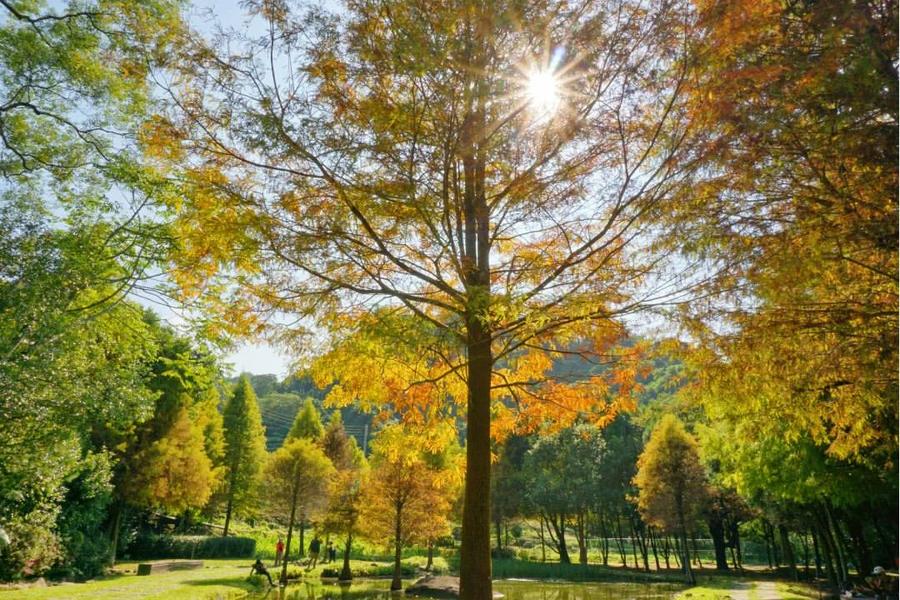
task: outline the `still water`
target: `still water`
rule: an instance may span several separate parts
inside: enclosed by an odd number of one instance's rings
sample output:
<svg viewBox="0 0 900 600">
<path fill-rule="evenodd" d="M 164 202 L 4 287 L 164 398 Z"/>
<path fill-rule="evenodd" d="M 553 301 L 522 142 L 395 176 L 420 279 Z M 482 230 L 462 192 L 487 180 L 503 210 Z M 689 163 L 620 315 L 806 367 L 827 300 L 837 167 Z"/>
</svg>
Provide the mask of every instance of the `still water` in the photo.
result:
<svg viewBox="0 0 900 600">
<path fill-rule="evenodd" d="M 506 580 L 494 582 L 494 590 L 503 594 L 506 600 L 646 600 L 650 599 L 667 600 L 673 598 L 682 587 L 670 584 L 594 583 L 571 583 Z M 283 591 L 274 589 L 244 597 L 250 600 L 370 600 L 411 599 L 415 597 L 390 593 L 388 580 L 355 581 L 351 586 L 343 586 L 308 582 L 291 585 Z"/>
</svg>

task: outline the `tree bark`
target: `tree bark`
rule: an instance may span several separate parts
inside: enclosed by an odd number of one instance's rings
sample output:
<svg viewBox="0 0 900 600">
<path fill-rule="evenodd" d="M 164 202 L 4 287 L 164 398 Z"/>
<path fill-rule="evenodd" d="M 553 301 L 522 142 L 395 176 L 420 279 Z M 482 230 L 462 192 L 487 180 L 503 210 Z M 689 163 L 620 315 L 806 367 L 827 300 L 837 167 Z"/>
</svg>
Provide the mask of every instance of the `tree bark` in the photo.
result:
<svg viewBox="0 0 900 600">
<path fill-rule="evenodd" d="M 492 356 L 489 334 L 484 329 L 479 318 L 473 314 L 469 323 L 468 358 L 468 399 L 466 441 L 466 452 L 467 464 L 463 516 L 460 568 L 460 597 L 466 600 L 492 600 L 490 541 L 490 450 L 490 392 L 492 365 Z"/>
<path fill-rule="evenodd" d="M 707 519 L 707 523 L 714 546 L 716 565 L 716 569 L 722 571 L 729 571 L 726 551 L 725 534 L 724 524 L 721 518 L 717 515 L 712 515 Z"/>
<path fill-rule="evenodd" d="M 692 586 L 696 584 L 694 574 L 691 565 L 690 556 L 687 541 L 687 530 L 682 499 L 678 498 L 676 502 L 677 517 L 679 522 L 679 526 L 681 538 L 682 568 L 685 579 L 685 583 Z"/>
<path fill-rule="evenodd" d="M 429 541 L 427 548 L 427 562 L 425 567 L 425 571 L 431 571 L 433 567 L 434 547 L 434 542 Z"/>
<path fill-rule="evenodd" d="M 291 507 L 287 537 L 286 538 L 285 551 L 283 559 L 282 568 L 280 579 L 281 583 L 286 585 L 287 581 L 287 568 L 289 561 L 293 530 L 297 504 L 297 499 L 299 492 L 299 484 L 295 481 L 292 492 Z"/>
<path fill-rule="evenodd" d="M 585 527 L 585 517 L 584 513 L 579 513 L 576 518 L 576 535 L 579 548 L 579 564 L 586 565 L 588 564 L 588 558 L 586 538 Z"/>
<path fill-rule="evenodd" d="M 120 532 L 124 509 L 124 503 L 121 501 L 116 501 L 114 505 L 115 515 L 112 523 L 111 538 L 110 542 L 111 548 L 109 566 L 115 566 L 117 557 L 117 552 Z"/>
<path fill-rule="evenodd" d="M 782 548 L 782 554 L 790 570 L 792 578 L 796 581 L 799 581 L 796 562 L 795 554 L 789 538 L 789 532 L 784 524 L 779 524 L 778 527 L 779 536 Z"/>
<path fill-rule="evenodd" d="M 343 556 L 343 564 L 341 572 L 339 576 L 339 581 L 352 581 L 352 571 L 350 567 L 350 557 L 352 541 L 352 533 L 347 535 Z"/>
<path fill-rule="evenodd" d="M 395 548 L 394 557 L 394 568 L 393 577 L 390 588 L 391 591 L 397 591 L 402 589 L 401 567 L 402 551 L 402 511 L 403 507 L 401 503 L 397 503 L 395 507 L 395 535 L 394 544 Z"/>
<path fill-rule="evenodd" d="M 540 517 L 540 535 L 542 562 L 546 562 L 546 551 L 544 533 L 544 518 L 542 514 Z"/>
<path fill-rule="evenodd" d="M 649 540 L 650 545 L 653 555 L 655 563 L 656 571 L 659 572 L 660 570 L 660 564 L 658 555 L 657 550 L 656 537 L 652 527 L 648 525 L 647 529 Z"/>
</svg>

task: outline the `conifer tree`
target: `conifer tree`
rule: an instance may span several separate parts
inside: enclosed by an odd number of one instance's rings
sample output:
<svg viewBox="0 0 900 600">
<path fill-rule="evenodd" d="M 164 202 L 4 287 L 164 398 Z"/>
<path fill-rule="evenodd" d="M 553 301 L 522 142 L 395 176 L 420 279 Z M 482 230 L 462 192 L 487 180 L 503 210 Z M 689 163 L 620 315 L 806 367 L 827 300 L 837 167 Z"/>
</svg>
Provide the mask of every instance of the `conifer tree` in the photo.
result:
<svg viewBox="0 0 900 600">
<path fill-rule="evenodd" d="M 698 516 L 707 495 L 706 476 L 700 461 L 696 440 L 685 430 L 684 425 L 674 415 L 665 415 L 654 430 L 638 462 L 638 472 L 633 481 L 639 489 L 638 507 L 645 520 L 650 524 L 677 533 L 680 539 L 681 562 L 686 584 L 695 585 L 695 579 L 690 564 L 690 557 L 687 545 L 687 528 Z"/>
<path fill-rule="evenodd" d="M 319 413 L 314 404 L 311 398 L 307 398 L 304 405 L 297 414 L 293 424 L 285 439 L 285 443 L 295 439 L 308 439 L 314 442 L 320 441 L 324 435 L 324 430 Z"/>
<path fill-rule="evenodd" d="M 226 515 L 223 536 L 227 536 L 232 514 L 246 512 L 252 509 L 254 502 L 257 485 L 260 480 L 266 454 L 265 447 L 265 433 L 256 397 L 248 378 L 244 375 L 239 380 L 232 396 L 225 408 L 223 420 L 225 432 L 226 500 Z"/>
</svg>

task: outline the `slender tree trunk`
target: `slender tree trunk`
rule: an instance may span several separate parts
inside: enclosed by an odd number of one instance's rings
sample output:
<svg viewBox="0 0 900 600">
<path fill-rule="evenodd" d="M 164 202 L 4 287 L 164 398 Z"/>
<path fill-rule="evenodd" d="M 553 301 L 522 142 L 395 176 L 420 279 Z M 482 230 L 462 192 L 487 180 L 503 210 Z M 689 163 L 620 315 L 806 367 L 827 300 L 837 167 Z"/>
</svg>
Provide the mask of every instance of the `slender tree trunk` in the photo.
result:
<svg viewBox="0 0 900 600">
<path fill-rule="evenodd" d="M 627 554 L 624 547 L 624 542 L 622 536 L 621 524 L 621 520 L 620 516 L 617 512 L 615 518 L 617 536 L 617 545 L 623 565 L 626 569 L 628 567 L 627 562 Z"/>
<path fill-rule="evenodd" d="M 110 555 L 109 566 L 115 566 L 117 557 L 117 552 L 121 527 L 121 522 L 123 518 L 124 509 L 124 504 L 121 500 L 114 502 L 114 508 L 115 514 L 112 522 L 110 546 Z"/>
<path fill-rule="evenodd" d="M 300 533 L 299 538 L 299 549 L 298 556 L 302 558 L 305 556 L 305 550 L 306 550 L 304 538 L 306 521 L 305 523 L 305 517 L 302 515 L 299 524 L 299 529 Z"/>
<path fill-rule="evenodd" d="M 603 566 L 608 566 L 609 546 L 608 531 L 605 511 L 600 511 L 598 516 L 601 530 L 601 548 L 602 562 Z"/>
<path fill-rule="evenodd" d="M 692 532 L 691 537 L 691 543 L 693 551 L 694 558 L 698 565 L 698 567 L 702 569 L 703 567 L 699 551 L 696 537 L 696 533 Z"/>
<path fill-rule="evenodd" d="M 541 557 L 542 555 L 541 561 L 546 563 L 546 551 L 544 533 L 544 518 L 542 514 L 540 517 L 540 531 L 541 553 Z"/>
<path fill-rule="evenodd" d="M 433 567 L 434 547 L 434 543 L 431 541 L 429 541 L 427 547 L 427 562 L 425 567 L 425 571 L 431 571 Z"/>
<path fill-rule="evenodd" d="M 497 546 L 496 546 L 498 551 L 502 549 L 501 525 L 500 520 L 495 520 L 495 530 Z"/>
<path fill-rule="evenodd" d="M 679 541 L 679 536 L 677 532 L 673 537 L 673 543 L 674 551 L 673 556 L 676 562 L 676 566 L 679 570 L 683 570 L 681 558 L 682 558 L 681 545 Z"/>
<path fill-rule="evenodd" d="M 395 514 L 394 565 L 393 578 L 390 587 L 391 591 L 397 591 L 402 589 L 401 567 L 402 551 L 402 523 L 401 519 L 403 506 L 400 502 L 395 505 Z"/>
<path fill-rule="evenodd" d="M 343 564 L 341 572 L 339 576 L 339 581 L 352 581 L 352 571 L 350 567 L 350 557 L 352 541 L 352 533 L 347 535 L 343 556 Z"/>
<path fill-rule="evenodd" d="M 289 526 L 286 541 L 281 573 L 280 580 L 284 586 L 287 582 L 287 568 L 290 558 L 290 554 L 293 530 L 296 514 L 297 502 L 299 491 L 299 486 L 296 480 L 295 480 L 292 492 L 291 509 L 289 520 Z"/>
<path fill-rule="evenodd" d="M 832 586 L 835 590 L 839 589 L 841 585 L 841 577 L 834 566 L 833 555 L 830 536 L 827 530 L 827 522 L 820 514 L 816 514 L 814 518 L 818 533 L 818 539 L 819 539 L 828 578 Z"/>
<path fill-rule="evenodd" d="M 804 579 L 808 581 L 811 577 L 809 555 L 809 549 L 808 536 L 805 530 L 800 537 L 802 545 L 803 553 L 804 575 Z"/>
<path fill-rule="evenodd" d="M 584 513 L 578 513 L 576 520 L 576 533 L 579 550 L 579 564 L 586 565 L 588 564 L 588 556 L 586 539 L 585 526 L 584 522 L 585 518 Z"/>
<path fill-rule="evenodd" d="M 663 547 L 664 562 L 668 571 L 670 568 L 670 559 L 669 561 L 670 554 L 669 537 L 667 533 L 663 539 L 664 546 Z"/>
<path fill-rule="evenodd" d="M 632 554 L 634 561 L 634 568 L 639 570 L 639 563 L 637 543 L 633 522 L 629 516 L 629 536 L 631 544 Z"/>
<path fill-rule="evenodd" d="M 840 582 L 841 586 L 848 581 L 849 576 L 846 557 L 843 548 L 842 537 L 841 532 L 832 516 L 832 512 L 827 502 L 825 505 L 825 512 L 827 519 L 827 523 L 833 532 L 832 542 L 834 547 L 840 573 Z"/>
<path fill-rule="evenodd" d="M 684 513 L 684 509 L 681 498 L 676 499 L 676 508 L 681 538 L 682 568 L 685 579 L 685 583 L 692 586 L 696 584 L 694 574 L 692 569 L 687 541 L 687 534 L 686 521 Z"/>
<path fill-rule="evenodd" d="M 789 532 L 784 524 L 779 524 L 778 527 L 779 536 L 782 548 L 782 554 L 790 570 L 792 578 L 796 581 L 799 581 L 795 554 L 789 538 Z"/>
<path fill-rule="evenodd" d="M 566 517 L 563 513 L 555 517 L 548 518 L 548 523 L 552 528 L 556 535 L 556 543 L 559 555 L 560 564 L 571 564 L 565 537 Z"/>
<path fill-rule="evenodd" d="M 660 570 L 660 564 L 658 555 L 657 550 L 656 537 L 653 528 L 649 525 L 647 528 L 650 546 L 651 547 L 655 563 L 656 571 L 659 572 Z"/>
<path fill-rule="evenodd" d="M 225 519 L 222 536 L 227 537 L 229 530 L 232 515 L 233 507 L 233 495 L 234 497 L 233 489 L 234 483 L 232 478 L 230 478 L 228 497 L 226 507 Z"/>
<path fill-rule="evenodd" d="M 823 576 L 822 563 L 819 547 L 817 529 L 815 525 L 811 528 L 811 532 L 813 543 L 815 565 L 815 578 L 820 578 Z"/>
</svg>

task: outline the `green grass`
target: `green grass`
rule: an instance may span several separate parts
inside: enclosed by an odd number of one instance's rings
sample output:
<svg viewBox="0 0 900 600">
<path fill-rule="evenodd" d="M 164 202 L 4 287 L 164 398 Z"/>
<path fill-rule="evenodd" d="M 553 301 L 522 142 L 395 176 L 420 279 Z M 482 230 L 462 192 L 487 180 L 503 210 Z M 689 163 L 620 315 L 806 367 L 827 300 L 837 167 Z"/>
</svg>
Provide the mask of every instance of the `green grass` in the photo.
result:
<svg viewBox="0 0 900 600">
<path fill-rule="evenodd" d="M 752 581 L 726 577 L 712 577 L 701 585 L 690 588 L 684 591 L 678 596 L 676 600 L 728 600 L 739 596 L 748 598 L 749 600 L 770 599 L 772 590 L 774 590 L 780 600 L 817 600 L 820 596 L 815 588 L 802 584 L 790 582 Z M 768 590 L 764 591 L 763 586 Z"/>
<path fill-rule="evenodd" d="M 251 560 L 205 560 L 203 569 L 175 571 L 139 577 L 134 574 L 137 563 L 123 563 L 118 566 L 115 574 L 85 583 L 70 583 L 45 587 L 0 590 L 0 600 L 129 600 L 133 599 L 154 600 L 185 600 L 257 590 L 256 583 L 248 578 Z"/>
<path fill-rule="evenodd" d="M 193 600 L 207 598 L 236 596 L 244 592 L 266 589 L 268 585 L 262 577 L 248 577 L 252 561 L 248 559 L 238 560 L 204 560 L 204 568 L 154 574 L 139 577 L 135 575 L 137 563 L 120 563 L 112 575 L 84 583 L 66 583 L 46 587 L 0 588 L 0 600 L 129 600 L 133 599 L 150 600 Z M 357 577 L 374 577 L 392 574 L 391 564 L 368 561 L 351 561 L 351 567 Z M 341 563 L 331 563 L 309 570 L 293 565 L 289 566 L 289 574 L 300 575 L 300 581 L 319 584 L 323 569 L 340 567 Z M 277 580 L 280 570 L 270 567 L 271 576 Z"/>
<path fill-rule="evenodd" d="M 492 570 L 494 579 L 522 578 L 535 579 L 558 579 L 570 581 L 650 582 L 662 582 L 677 581 L 677 575 L 668 575 L 662 574 L 620 569 L 598 565 L 563 564 L 557 563 L 546 563 L 518 560 L 496 559 L 492 563 Z"/>
</svg>

